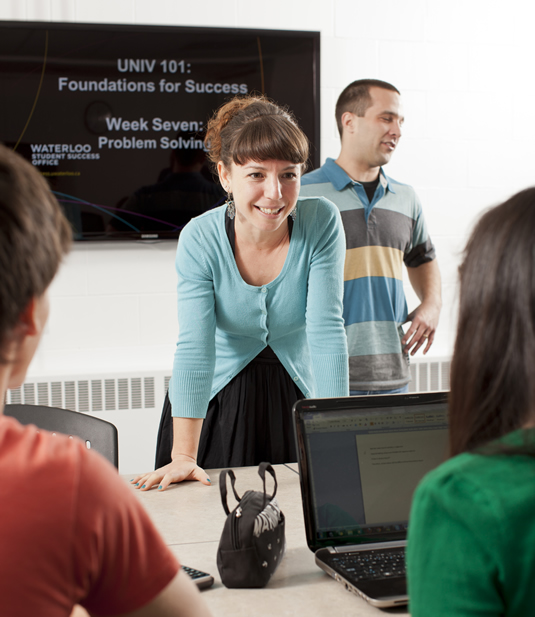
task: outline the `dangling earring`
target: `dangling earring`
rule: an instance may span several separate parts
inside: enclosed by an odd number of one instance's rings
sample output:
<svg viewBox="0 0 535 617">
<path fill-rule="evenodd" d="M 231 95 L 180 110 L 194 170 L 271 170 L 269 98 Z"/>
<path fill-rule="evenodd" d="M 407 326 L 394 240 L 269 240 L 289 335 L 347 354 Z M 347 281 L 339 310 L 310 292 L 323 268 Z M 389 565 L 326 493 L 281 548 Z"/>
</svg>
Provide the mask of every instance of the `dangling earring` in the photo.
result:
<svg viewBox="0 0 535 617">
<path fill-rule="evenodd" d="M 295 222 L 297 213 L 297 209 L 295 206 L 290 213 L 290 218 L 291 216 L 293 222 L 294 220 Z"/>
<path fill-rule="evenodd" d="M 235 208 L 235 203 L 230 193 L 227 198 L 226 205 L 226 213 L 229 219 L 231 219 L 231 220 L 235 218 L 236 209 Z"/>
<path fill-rule="evenodd" d="M 235 213 L 236 213 L 234 201 L 232 195 L 229 191 L 229 187 L 223 187 L 223 188 L 227 194 L 227 199 L 225 203 L 226 207 L 226 213 L 229 219 L 231 219 L 231 220 L 235 218 Z"/>
</svg>

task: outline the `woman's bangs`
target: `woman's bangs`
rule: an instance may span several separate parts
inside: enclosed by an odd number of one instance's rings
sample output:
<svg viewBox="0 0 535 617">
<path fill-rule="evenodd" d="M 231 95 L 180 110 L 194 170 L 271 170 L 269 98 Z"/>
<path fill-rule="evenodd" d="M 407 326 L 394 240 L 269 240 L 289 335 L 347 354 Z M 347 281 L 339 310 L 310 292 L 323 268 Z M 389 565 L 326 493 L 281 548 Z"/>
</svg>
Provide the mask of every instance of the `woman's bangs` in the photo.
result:
<svg viewBox="0 0 535 617">
<path fill-rule="evenodd" d="M 290 161 L 295 164 L 304 164 L 308 157 L 308 145 L 304 136 L 298 129 L 284 118 L 277 116 L 268 118 L 264 117 L 250 123 L 244 127 L 234 145 L 232 158 L 235 164 L 242 165 L 251 160 L 257 161 L 276 160 Z"/>
</svg>

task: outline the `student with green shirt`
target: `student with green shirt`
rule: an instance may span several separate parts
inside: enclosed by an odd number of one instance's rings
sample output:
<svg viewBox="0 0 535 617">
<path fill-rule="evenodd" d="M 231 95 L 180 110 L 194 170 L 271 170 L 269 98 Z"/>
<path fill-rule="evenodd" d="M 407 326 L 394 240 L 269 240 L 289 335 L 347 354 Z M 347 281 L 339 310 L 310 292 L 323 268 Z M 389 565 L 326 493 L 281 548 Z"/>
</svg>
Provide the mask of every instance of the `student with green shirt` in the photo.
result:
<svg viewBox="0 0 535 617">
<path fill-rule="evenodd" d="M 450 408 L 450 459 L 425 477 L 415 493 L 412 507 L 407 556 L 411 617 L 468 616 L 525 616 L 535 611 L 535 369 L 535 187 L 520 193 L 485 214 L 478 223 L 466 247 L 464 261 L 460 269 L 460 313 L 452 366 Z"/>
</svg>

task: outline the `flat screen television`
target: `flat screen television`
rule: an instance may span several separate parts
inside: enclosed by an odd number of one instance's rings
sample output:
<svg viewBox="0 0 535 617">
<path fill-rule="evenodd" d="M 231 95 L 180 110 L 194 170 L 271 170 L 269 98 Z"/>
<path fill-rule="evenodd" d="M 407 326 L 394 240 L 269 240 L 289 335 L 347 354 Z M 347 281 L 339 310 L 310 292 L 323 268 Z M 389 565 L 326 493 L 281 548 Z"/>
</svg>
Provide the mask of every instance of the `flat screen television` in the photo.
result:
<svg viewBox="0 0 535 617">
<path fill-rule="evenodd" d="M 320 41 L 318 32 L 305 32 L 211 28 L 12 22 L 0 22 L 0 141 L 25 157 L 46 177 L 72 225 L 76 240 L 159 239 L 176 238 L 189 219 L 224 201 L 221 190 L 207 163 L 201 136 L 212 111 L 234 95 L 260 92 L 292 111 L 311 142 L 311 166 L 319 166 L 319 53 Z"/>
</svg>

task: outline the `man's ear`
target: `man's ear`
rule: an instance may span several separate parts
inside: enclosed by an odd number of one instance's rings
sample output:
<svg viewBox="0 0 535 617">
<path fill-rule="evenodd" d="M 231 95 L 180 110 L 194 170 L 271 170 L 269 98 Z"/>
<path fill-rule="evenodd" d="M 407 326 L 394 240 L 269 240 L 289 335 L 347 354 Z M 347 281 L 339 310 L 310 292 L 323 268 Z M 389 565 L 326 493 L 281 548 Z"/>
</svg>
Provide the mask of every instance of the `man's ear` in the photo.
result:
<svg viewBox="0 0 535 617">
<path fill-rule="evenodd" d="M 341 118 L 341 122 L 344 132 L 353 133 L 355 130 L 355 121 L 356 115 L 351 112 L 347 111 L 343 113 Z"/>
<path fill-rule="evenodd" d="M 39 321 L 36 308 L 37 304 L 36 298 L 32 298 L 28 303 L 26 307 L 19 317 L 19 321 L 14 329 L 21 335 L 26 336 L 33 336 L 39 333 L 43 326 Z"/>
</svg>

